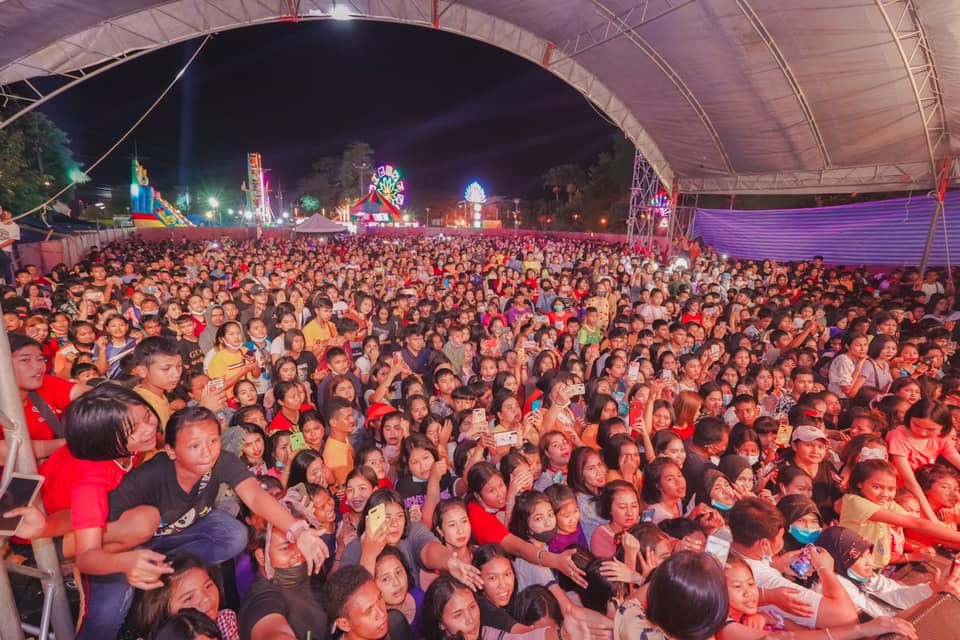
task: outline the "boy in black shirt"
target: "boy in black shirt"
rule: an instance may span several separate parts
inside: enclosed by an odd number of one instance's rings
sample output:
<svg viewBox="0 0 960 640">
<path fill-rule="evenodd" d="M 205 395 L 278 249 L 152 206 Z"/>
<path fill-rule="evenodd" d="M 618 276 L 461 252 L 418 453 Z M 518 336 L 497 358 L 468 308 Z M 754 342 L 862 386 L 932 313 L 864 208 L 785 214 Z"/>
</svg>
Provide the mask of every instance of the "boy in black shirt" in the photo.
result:
<svg viewBox="0 0 960 640">
<path fill-rule="evenodd" d="M 110 521 L 134 507 L 146 504 L 155 506 L 160 513 L 160 525 L 152 538 L 143 547 L 166 554 L 190 553 L 211 564 L 217 564 L 235 557 L 247 548 L 248 532 L 244 524 L 214 506 L 220 484 L 227 483 L 253 513 L 261 516 L 287 538 L 304 557 L 308 574 L 320 571 L 330 552 L 317 531 L 310 528 L 306 521 L 298 520 L 262 488 L 256 478 L 234 454 L 221 454 L 220 427 L 215 415 L 204 407 L 188 407 L 173 414 L 165 428 L 166 450 L 126 475 L 118 487 L 109 495 Z M 99 637 L 115 637 L 129 608 L 131 588 L 123 574 L 118 574 L 118 580 L 98 591 L 96 603 L 92 594 L 88 600 L 87 606 L 106 607 L 117 613 L 116 630 L 98 628 Z"/>
<path fill-rule="evenodd" d="M 188 314 L 181 314 L 177 321 L 178 328 L 180 335 L 177 344 L 181 355 L 184 368 L 188 371 L 203 371 L 204 353 L 200 346 L 196 333 L 196 326 L 192 317 Z"/>
</svg>

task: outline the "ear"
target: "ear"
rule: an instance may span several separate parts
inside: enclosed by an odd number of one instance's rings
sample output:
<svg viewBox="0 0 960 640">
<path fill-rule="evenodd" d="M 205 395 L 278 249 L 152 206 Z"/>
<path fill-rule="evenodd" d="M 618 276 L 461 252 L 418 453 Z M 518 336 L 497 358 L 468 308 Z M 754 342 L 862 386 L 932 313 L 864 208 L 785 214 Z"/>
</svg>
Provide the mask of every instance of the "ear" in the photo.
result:
<svg viewBox="0 0 960 640">
<path fill-rule="evenodd" d="M 132 374 L 140 378 L 145 378 L 147 374 L 147 370 L 145 366 L 141 365 L 136 365 L 131 371 Z"/>
<path fill-rule="evenodd" d="M 335 621 L 336 627 L 340 629 L 345 633 L 350 633 L 351 626 L 348 619 L 344 617 L 338 617 Z"/>
<path fill-rule="evenodd" d="M 257 563 L 260 567 L 265 567 L 265 559 L 264 550 L 261 548 L 257 548 L 254 552 L 255 559 Z"/>
<path fill-rule="evenodd" d="M 176 461 L 176 453 L 174 447 L 169 444 L 165 444 L 164 448 L 166 453 L 167 453 L 168 457 L 171 461 Z"/>
</svg>

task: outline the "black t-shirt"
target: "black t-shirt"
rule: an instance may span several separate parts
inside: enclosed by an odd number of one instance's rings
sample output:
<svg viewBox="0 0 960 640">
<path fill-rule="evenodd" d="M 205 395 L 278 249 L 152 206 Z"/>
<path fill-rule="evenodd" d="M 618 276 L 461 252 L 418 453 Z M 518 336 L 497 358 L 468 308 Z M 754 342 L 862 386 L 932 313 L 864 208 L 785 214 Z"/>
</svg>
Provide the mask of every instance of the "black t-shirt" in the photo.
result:
<svg viewBox="0 0 960 640">
<path fill-rule="evenodd" d="M 703 482 L 706 471 L 711 469 L 718 470 L 718 467 L 708 459 L 691 449 L 689 442 L 685 442 L 686 458 L 682 469 L 682 473 L 686 481 L 687 489 L 687 493 L 684 500 L 685 505 L 695 494 L 703 494 Z M 709 503 L 709 497 L 705 499 Z"/>
<path fill-rule="evenodd" d="M 422 507 L 425 502 L 428 482 L 419 482 L 415 481 L 410 473 L 402 473 L 395 488 L 404 501 L 404 506 L 408 509 L 414 506 Z M 453 477 L 447 474 L 440 480 L 441 499 L 447 499 L 452 497 L 452 488 L 454 481 Z"/>
<path fill-rule="evenodd" d="M 503 631 L 510 632 L 518 622 L 504 609 L 496 607 L 483 593 L 477 595 L 477 601 L 480 611 L 480 619 L 483 626 L 491 627 Z"/>
<path fill-rule="evenodd" d="M 209 474 L 197 482 L 190 493 L 185 493 L 178 483 L 173 461 L 164 453 L 159 453 L 146 463 L 127 474 L 116 489 L 109 494 L 110 521 L 117 519 L 121 514 L 136 506 L 147 504 L 157 507 L 160 513 L 161 523 L 154 535 L 172 535 L 187 528 L 212 510 L 221 483 L 225 483 L 233 488 L 248 478 L 254 477 L 237 456 L 222 452 Z"/>
<path fill-rule="evenodd" d="M 296 361 L 298 374 L 298 378 L 302 381 L 307 382 L 311 382 L 311 377 L 318 367 L 318 361 L 314 354 L 308 351 L 302 351 Z"/>
<path fill-rule="evenodd" d="M 188 371 L 201 371 L 205 355 L 203 351 L 200 347 L 198 341 L 191 341 L 180 337 L 177 342 L 184 366 Z"/>
<path fill-rule="evenodd" d="M 321 604 L 311 591 L 309 581 L 297 587 L 281 588 L 271 583 L 262 576 L 258 576 L 251 586 L 240 608 L 238 615 L 238 623 L 241 639 L 251 638 L 253 627 L 263 618 L 272 614 L 279 614 L 284 617 L 298 638 L 306 638 L 309 631 L 311 638 L 318 640 L 328 640 L 331 636 L 328 618 Z"/>
</svg>

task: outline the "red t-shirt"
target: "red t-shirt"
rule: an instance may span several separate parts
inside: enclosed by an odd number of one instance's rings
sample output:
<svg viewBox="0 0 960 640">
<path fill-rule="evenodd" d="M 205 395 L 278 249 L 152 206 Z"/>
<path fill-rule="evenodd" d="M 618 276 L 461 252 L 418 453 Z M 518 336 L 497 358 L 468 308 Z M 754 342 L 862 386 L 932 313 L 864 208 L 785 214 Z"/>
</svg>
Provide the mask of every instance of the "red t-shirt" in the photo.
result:
<svg viewBox="0 0 960 640">
<path fill-rule="evenodd" d="M 63 414 L 70 403 L 70 395 L 75 383 L 55 376 L 45 374 L 41 388 L 36 391 L 46 402 L 57 417 L 62 419 Z M 56 436 L 50 426 L 28 396 L 23 403 L 23 409 L 29 433 L 32 440 L 55 440 Z M 0 440 L 4 437 L 0 430 Z"/>
<path fill-rule="evenodd" d="M 495 543 L 501 544 L 506 536 L 510 534 L 509 530 L 497 519 L 495 515 L 490 513 L 482 506 L 474 501 L 469 501 L 467 505 L 468 515 L 470 520 L 473 538 L 478 544 Z"/>
<path fill-rule="evenodd" d="M 107 524 L 109 510 L 107 494 L 118 486 L 127 472 L 114 461 L 89 461 L 75 458 L 66 446 L 62 446 L 41 465 L 39 472 L 46 478 L 40 493 L 47 513 L 52 514 L 67 508 L 71 509 L 71 521 L 74 529 L 101 528 Z"/>
</svg>

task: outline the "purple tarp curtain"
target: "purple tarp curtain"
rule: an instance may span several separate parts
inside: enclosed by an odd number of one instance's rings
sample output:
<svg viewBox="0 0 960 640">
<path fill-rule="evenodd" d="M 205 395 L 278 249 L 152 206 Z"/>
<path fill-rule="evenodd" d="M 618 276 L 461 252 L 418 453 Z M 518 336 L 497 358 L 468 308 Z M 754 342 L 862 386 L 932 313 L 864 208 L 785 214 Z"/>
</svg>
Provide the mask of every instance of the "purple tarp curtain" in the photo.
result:
<svg viewBox="0 0 960 640">
<path fill-rule="evenodd" d="M 697 209 L 694 237 L 700 236 L 720 253 L 743 258 L 795 261 L 810 259 L 813 255 L 822 255 L 830 264 L 919 265 L 935 204 L 935 198 L 922 194 L 907 198 L 810 209 L 766 210 L 761 211 Z M 960 192 L 947 193 L 945 208 L 951 264 L 960 263 Z M 929 261 L 930 265 L 945 265 L 947 256 L 942 218 L 938 225 Z"/>
</svg>

